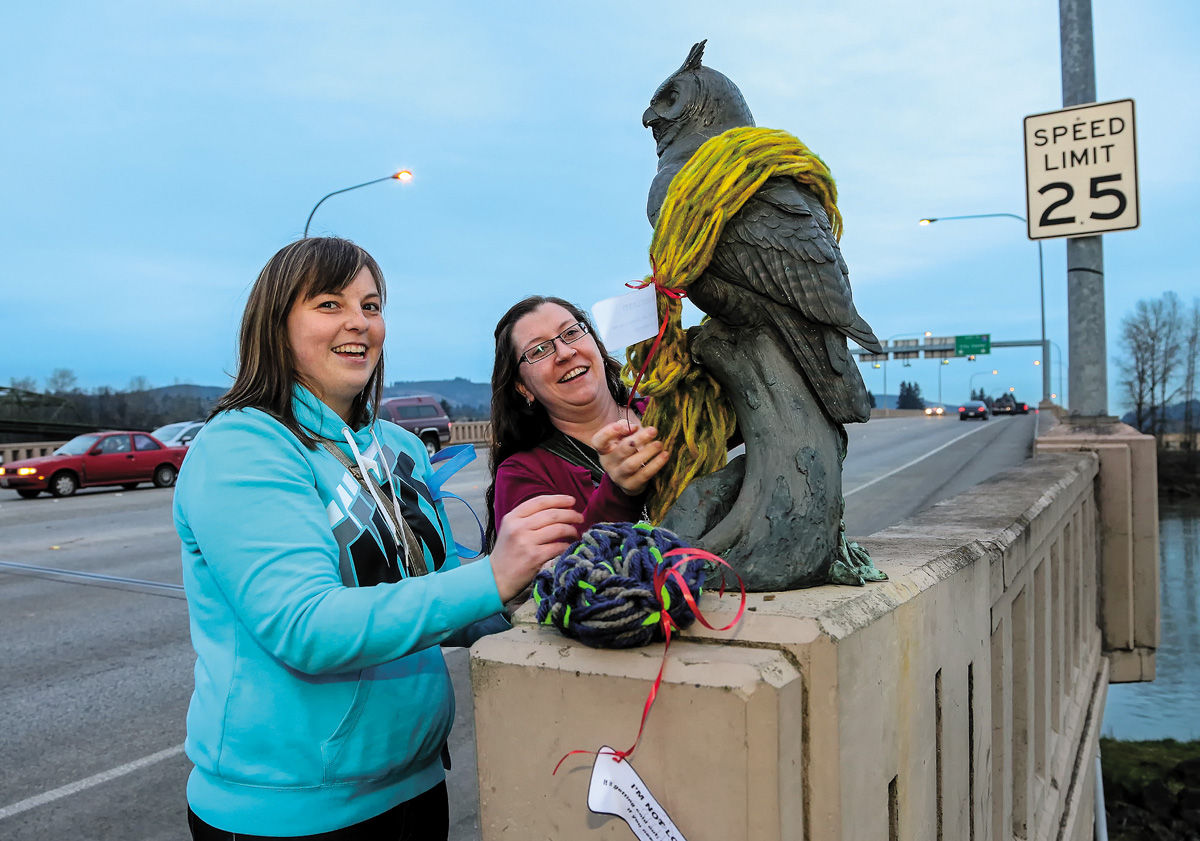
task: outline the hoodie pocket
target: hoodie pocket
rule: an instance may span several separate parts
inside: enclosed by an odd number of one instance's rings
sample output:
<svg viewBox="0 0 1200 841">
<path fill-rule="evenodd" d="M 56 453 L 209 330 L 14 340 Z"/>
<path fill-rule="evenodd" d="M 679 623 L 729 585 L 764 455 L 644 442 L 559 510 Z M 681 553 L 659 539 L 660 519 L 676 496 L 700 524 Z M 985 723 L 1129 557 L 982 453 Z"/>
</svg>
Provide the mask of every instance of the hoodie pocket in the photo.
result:
<svg viewBox="0 0 1200 841">
<path fill-rule="evenodd" d="M 363 776 L 379 776 L 386 772 L 386 768 L 378 769 L 348 768 L 344 767 L 347 763 L 344 755 L 352 735 L 356 733 L 373 686 L 373 681 L 359 679 L 350 705 L 334 732 L 321 746 L 323 765 L 323 781 L 327 783 Z M 356 764 L 353 758 L 349 758 L 350 765 Z"/>
<path fill-rule="evenodd" d="M 355 691 L 352 704 L 334 732 L 321 746 L 324 783 L 331 784 L 405 774 L 426 765 L 438 756 L 452 726 L 454 711 L 453 692 L 440 651 L 435 649 L 364 671 Z"/>
</svg>

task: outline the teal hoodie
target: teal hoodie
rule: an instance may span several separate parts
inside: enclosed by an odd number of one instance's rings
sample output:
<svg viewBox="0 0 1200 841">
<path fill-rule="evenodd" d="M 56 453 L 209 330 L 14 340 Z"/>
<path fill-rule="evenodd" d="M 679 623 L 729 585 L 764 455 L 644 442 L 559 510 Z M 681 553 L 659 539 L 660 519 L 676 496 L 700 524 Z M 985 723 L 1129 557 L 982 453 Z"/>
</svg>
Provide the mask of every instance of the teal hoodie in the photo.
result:
<svg viewBox="0 0 1200 841">
<path fill-rule="evenodd" d="M 441 503 L 431 498 L 427 481 L 432 471 L 423 443 L 403 428 L 381 421 L 354 431 L 309 392 L 297 386 L 292 404 L 299 423 L 314 434 L 334 441 L 352 462 L 357 452 L 399 491 L 399 508 L 423 545 L 429 575 L 407 578 L 395 562 L 392 536 L 373 496 L 323 446 L 310 451 L 276 419 L 254 408 L 222 413 L 207 424 L 191 444 L 175 490 L 174 520 L 182 542 L 183 576 L 196 661 L 195 686 L 187 716 L 186 751 L 194 766 L 186 789 L 191 810 L 208 823 L 227 832 L 268 835 L 314 834 L 354 825 L 428 790 L 445 778 L 440 756 L 454 718 L 453 691 L 439 644 L 468 644 L 481 633 L 508 626 L 494 615 L 503 609 L 488 559 L 461 566 Z"/>
</svg>

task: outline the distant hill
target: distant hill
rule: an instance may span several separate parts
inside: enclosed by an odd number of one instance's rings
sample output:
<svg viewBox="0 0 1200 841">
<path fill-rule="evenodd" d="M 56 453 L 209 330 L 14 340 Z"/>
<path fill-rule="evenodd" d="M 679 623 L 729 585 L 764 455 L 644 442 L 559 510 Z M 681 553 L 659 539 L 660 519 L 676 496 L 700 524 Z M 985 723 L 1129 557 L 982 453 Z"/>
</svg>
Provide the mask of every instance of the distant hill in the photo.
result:
<svg viewBox="0 0 1200 841">
<path fill-rule="evenodd" d="M 1186 405 L 1186 400 L 1178 403 L 1167 405 L 1162 412 L 1163 428 L 1159 432 L 1172 433 L 1183 433 L 1183 423 Z M 1134 412 L 1130 411 L 1121 416 L 1120 420 L 1128 425 L 1136 427 Z M 1194 422 L 1200 422 L 1200 400 L 1192 400 L 1192 407 Z"/>
<path fill-rule="evenodd" d="M 445 400 L 451 407 L 450 417 L 455 420 L 486 419 L 490 414 L 491 388 L 490 383 L 476 383 L 460 377 L 448 380 L 408 381 L 398 381 L 385 386 L 384 397 L 394 397 L 415 394 L 430 394 L 441 400 Z"/>
<path fill-rule="evenodd" d="M 456 419 L 486 418 L 490 410 L 491 390 L 490 384 L 472 382 L 464 378 L 459 377 L 446 380 L 399 381 L 386 385 L 384 389 L 384 397 L 395 397 L 416 394 L 430 394 L 449 403 L 455 411 Z M 194 400 L 202 404 L 205 413 L 227 389 L 222 387 L 185 384 L 179 384 L 149 389 L 143 394 L 157 401 L 185 399 Z"/>
<path fill-rule="evenodd" d="M 172 398 L 180 397 L 185 398 L 197 398 L 213 404 L 218 398 L 226 392 L 227 388 L 186 384 L 174 385 L 154 388 L 147 390 L 146 394 Z"/>
</svg>

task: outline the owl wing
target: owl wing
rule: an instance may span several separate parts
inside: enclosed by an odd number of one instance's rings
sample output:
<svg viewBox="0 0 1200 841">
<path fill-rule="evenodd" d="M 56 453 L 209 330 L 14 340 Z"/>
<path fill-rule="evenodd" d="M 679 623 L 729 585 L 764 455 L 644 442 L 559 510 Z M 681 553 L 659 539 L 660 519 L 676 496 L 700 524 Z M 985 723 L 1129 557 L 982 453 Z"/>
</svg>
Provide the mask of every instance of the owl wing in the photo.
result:
<svg viewBox="0 0 1200 841">
<path fill-rule="evenodd" d="M 864 384 L 845 343 L 848 337 L 869 350 L 882 351 L 877 338 L 853 305 L 847 270 L 825 212 L 818 200 L 788 177 L 769 180 L 726 225 L 707 272 L 712 280 L 731 284 L 752 293 L 762 304 L 761 315 L 775 326 L 831 418 L 840 423 L 865 421 L 869 416 L 869 403 Z M 708 313 L 720 319 L 720 312 Z"/>
<path fill-rule="evenodd" d="M 848 278 L 848 272 L 824 209 L 816 198 L 790 178 L 771 178 L 726 225 L 711 265 L 726 280 L 791 309 L 807 320 L 831 327 L 870 351 L 882 352 L 879 343 L 870 327 L 855 310 Z"/>
</svg>

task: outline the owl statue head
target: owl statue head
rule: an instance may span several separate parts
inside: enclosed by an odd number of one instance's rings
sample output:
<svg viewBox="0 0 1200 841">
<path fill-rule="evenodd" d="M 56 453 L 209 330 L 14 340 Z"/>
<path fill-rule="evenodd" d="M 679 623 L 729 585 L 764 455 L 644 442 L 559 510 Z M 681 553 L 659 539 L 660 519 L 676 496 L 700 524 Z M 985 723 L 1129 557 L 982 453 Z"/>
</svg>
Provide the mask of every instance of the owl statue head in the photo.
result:
<svg viewBox="0 0 1200 841">
<path fill-rule="evenodd" d="M 693 45 L 683 65 L 659 86 L 642 118 L 643 125 L 650 128 L 655 138 L 659 158 L 676 157 L 682 147 L 691 147 L 687 157 L 706 140 L 731 128 L 756 125 L 738 87 L 723 74 L 701 64 L 706 40 Z"/>
<path fill-rule="evenodd" d="M 642 117 L 642 124 L 652 130 L 659 159 L 658 172 L 651 187 L 647 209 L 650 220 L 654 222 L 670 180 L 705 141 L 732 128 L 755 125 L 754 119 L 738 87 L 722 73 L 701 64 L 706 40 L 693 45 L 682 66 L 658 87 Z"/>
</svg>

